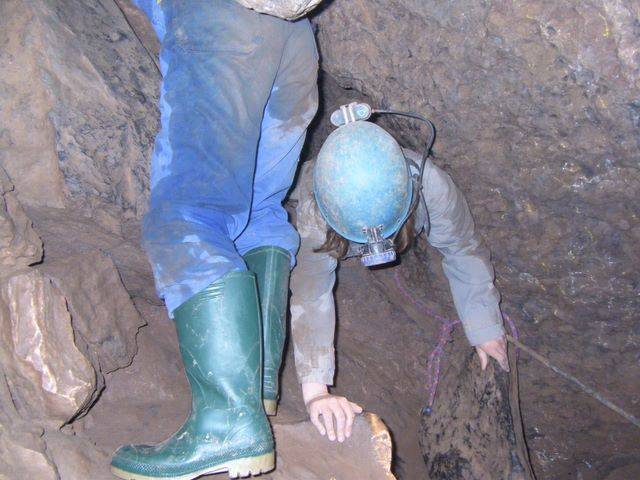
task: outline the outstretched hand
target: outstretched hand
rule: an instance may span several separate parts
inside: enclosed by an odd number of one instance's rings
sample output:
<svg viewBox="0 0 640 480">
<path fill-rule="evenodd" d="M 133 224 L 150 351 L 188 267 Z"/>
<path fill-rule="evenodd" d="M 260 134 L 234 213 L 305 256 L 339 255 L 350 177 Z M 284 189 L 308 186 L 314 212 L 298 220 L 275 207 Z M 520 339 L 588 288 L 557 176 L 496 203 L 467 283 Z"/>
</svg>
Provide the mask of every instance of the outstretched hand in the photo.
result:
<svg viewBox="0 0 640 480">
<path fill-rule="evenodd" d="M 486 369 L 490 357 L 495 359 L 504 371 L 509 371 L 509 366 L 507 352 L 507 344 L 505 336 L 503 336 L 498 338 L 481 344 L 475 347 L 480 360 L 482 370 Z"/>
<path fill-rule="evenodd" d="M 321 435 L 326 435 L 330 441 L 335 441 L 342 442 L 351 436 L 353 423 L 355 415 L 362 413 L 363 409 L 358 405 L 341 396 L 335 395 L 329 393 L 326 385 L 310 383 L 305 383 L 303 386 L 303 397 L 312 423 Z"/>
</svg>

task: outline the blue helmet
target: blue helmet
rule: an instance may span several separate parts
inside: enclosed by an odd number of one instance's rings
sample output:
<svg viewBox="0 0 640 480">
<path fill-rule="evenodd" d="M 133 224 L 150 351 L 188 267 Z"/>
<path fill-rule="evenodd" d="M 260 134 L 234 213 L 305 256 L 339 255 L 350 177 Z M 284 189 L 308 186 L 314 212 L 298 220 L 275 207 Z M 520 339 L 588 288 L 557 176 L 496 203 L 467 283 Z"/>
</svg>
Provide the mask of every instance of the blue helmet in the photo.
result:
<svg viewBox="0 0 640 480">
<path fill-rule="evenodd" d="M 406 219 L 412 202 L 412 181 L 408 166 L 400 146 L 393 137 L 382 128 L 368 121 L 355 121 L 342 126 L 330 134 L 319 152 L 314 169 L 314 193 L 319 210 L 329 225 L 340 235 L 353 242 L 366 243 L 371 241 L 371 230 L 376 228 L 376 234 L 386 239 L 398 231 Z"/>
</svg>

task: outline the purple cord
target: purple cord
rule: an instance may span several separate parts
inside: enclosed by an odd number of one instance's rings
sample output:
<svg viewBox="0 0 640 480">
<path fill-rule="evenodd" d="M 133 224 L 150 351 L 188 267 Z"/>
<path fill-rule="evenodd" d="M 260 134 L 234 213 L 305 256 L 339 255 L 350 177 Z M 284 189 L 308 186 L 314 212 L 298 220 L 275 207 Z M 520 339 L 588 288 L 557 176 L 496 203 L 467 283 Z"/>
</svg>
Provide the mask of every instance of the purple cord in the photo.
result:
<svg viewBox="0 0 640 480">
<path fill-rule="evenodd" d="M 417 310 L 433 317 L 441 323 L 440 334 L 438 341 L 435 347 L 428 356 L 427 365 L 427 380 L 428 399 L 427 406 L 423 410 L 424 413 L 431 413 L 440 378 L 440 364 L 446 343 L 451 342 L 451 336 L 457 324 L 461 323 L 460 320 L 452 321 L 438 314 L 424 303 L 413 297 L 403 284 L 398 270 L 394 274 L 395 284 L 398 289 L 404 296 Z M 514 323 L 508 315 L 504 314 L 503 316 L 508 325 L 513 337 L 517 339 L 519 335 Z"/>
</svg>

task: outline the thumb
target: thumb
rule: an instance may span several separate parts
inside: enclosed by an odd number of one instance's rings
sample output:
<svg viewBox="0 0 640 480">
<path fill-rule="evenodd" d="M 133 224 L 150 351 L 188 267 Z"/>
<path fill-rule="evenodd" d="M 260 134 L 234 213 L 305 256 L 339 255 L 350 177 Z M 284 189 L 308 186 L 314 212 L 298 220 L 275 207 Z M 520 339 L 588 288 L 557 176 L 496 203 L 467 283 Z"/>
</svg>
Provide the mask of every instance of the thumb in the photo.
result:
<svg viewBox="0 0 640 480">
<path fill-rule="evenodd" d="M 480 348 L 476 348 L 476 350 L 480 360 L 481 368 L 484 371 L 486 369 L 488 362 L 488 357 L 486 353 L 482 350 Z"/>
</svg>

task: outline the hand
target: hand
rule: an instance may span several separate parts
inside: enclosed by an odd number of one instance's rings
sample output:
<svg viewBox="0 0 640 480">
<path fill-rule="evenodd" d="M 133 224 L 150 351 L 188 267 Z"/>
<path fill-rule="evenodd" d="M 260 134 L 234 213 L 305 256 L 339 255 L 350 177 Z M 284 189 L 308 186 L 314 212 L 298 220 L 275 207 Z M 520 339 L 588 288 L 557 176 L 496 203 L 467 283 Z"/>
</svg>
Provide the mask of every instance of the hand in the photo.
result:
<svg viewBox="0 0 640 480">
<path fill-rule="evenodd" d="M 507 354 L 507 346 L 505 337 L 503 336 L 498 338 L 481 344 L 475 347 L 480 360 L 482 370 L 486 369 L 488 362 L 488 358 L 491 357 L 495 359 L 503 370 L 509 372 L 509 366 Z"/>
<path fill-rule="evenodd" d="M 349 401 L 344 397 L 330 394 L 326 385 L 315 383 L 304 383 L 302 386 L 305 405 L 310 416 L 311 421 L 321 435 L 326 435 L 330 441 L 335 441 L 342 442 L 351 435 L 353 422 L 356 414 L 362 413 L 363 409 L 358 405 Z M 319 419 L 322 415 L 322 421 Z"/>
</svg>

